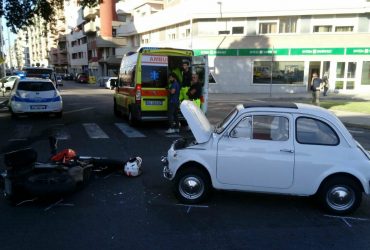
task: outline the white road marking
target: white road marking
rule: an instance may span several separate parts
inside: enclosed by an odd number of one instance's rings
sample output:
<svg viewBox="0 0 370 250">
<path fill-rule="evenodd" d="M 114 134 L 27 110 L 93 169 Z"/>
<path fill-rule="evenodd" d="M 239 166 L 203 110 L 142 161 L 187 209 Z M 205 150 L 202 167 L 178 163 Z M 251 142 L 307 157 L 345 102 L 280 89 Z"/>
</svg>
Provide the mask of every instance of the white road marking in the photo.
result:
<svg viewBox="0 0 370 250">
<path fill-rule="evenodd" d="M 131 138 L 141 138 L 146 137 L 146 136 L 137 130 L 129 126 L 128 124 L 124 123 L 115 123 L 115 126 L 124 134 L 128 137 Z"/>
<path fill-rule="evenodd" d="M 56 139 L 61 140 L 67 140 L 71 138 L 70 134 L 68 132 L 64 127 L 64 124 L 57 124 L 54 126 L 58 127 L 56 132 L 55 135 Z"/>
<path fill-rule="evenodd" d="M 90 110 L 94 109 L 94 107 L 86 107 L 88 108 L 76 109 L 78 110 L 65 111 L 62 113 L 66 114 L 79 112 L 83 111 Z"/>
<path fill-rule="evenodd" d="M 357 134 L 362 134 L 365 132 L 363 131 L 353 130 L 349 130 L 350 133 Z"/>
<path fill-rule="evenodd" d="M 27 140 L 27 138 L 30 134 L 32 129 L 32 125 L 16 125 L 15 130 L 15 132 L 13 138 L 9 139 L 9 141 L 20 141 Z"/>
<path fill-rule="evenodd" d="M 328 217 L 342 219 L 356 220 L 359 221 L 369 221 L 370 219 L 366 218 L 359 218 L 353 217 L 339 216 L 329 215 L 325 215 L 323 216 Z"/>
<path fill-rule="evenodd" d="M 84 123 L 81 125 L 83 125 L 89 137 L 93 139 L 105 139 L 110 137 L 96 124 L 94 123 Z"/>
</svg>

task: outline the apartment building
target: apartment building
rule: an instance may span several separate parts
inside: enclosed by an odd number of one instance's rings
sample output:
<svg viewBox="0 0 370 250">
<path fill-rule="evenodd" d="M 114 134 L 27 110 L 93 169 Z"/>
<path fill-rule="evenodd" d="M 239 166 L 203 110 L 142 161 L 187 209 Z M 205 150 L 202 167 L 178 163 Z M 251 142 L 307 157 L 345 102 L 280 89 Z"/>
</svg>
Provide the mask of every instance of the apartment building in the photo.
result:
<svg viewBox="0 0 370 250">
<path fill-rule="evenodd" d="M 67 28 L 66 37 L 67 61 L 68 65 L 67 68 L 67 72 L 75 74 L 83 72 L 88 72 L 88 66 L 87 43 L 87 38 L 83 31 L 83 26 L 85 21 L 83 18 L 83 8 L 79 5 L 77 0 L 71 0 L 67 1 L 64 1 L 64 12 L 66 23 L 66 30 Z"/>
<path fill-rule="evenodd" d="M 345 93 L 352 93 L 370 90 L 370 0 L 352 0 L 302 1 L 286 0 L 282 1 L 262 0 L 255 2 L 231 0 L 224 1 L 210 0 L 197 1 L 193 0 L 179 0 L 145 1 L 121 0 L 116 5 L 116 12 L 125 23 L 117 29 L 117 35 L 127 38 L 128 44 L 124 49 L 126 53 L 141 46 L 167 46 L 193 49 L 196 55 L 208 55 L 212 74 L 217 82 L 210 84 L 210 92 L 240 92 L 266 93 L 270 92 L 289 93 L 308 91 L 312 74 L 316 72 L 329 78 L 330 90 Z"/>
<path fill-rule="evenodd" d="M 118 20 L 115 8 L 115 0 L 105 0 L 100 2 L 98 6 L 93 8 L 84 8 L 83 13 L 83 17 L 85 21 L 83 28 L 85 35 L 86 33 L 87 39 L 88 63 L 89 74 L 97 78 L 101 76 L 116 76 L 123 54 L 117 49 L 126 45 L 126 38 L 116 36 L 116 29 L 123 23 Z"/>
</svg>

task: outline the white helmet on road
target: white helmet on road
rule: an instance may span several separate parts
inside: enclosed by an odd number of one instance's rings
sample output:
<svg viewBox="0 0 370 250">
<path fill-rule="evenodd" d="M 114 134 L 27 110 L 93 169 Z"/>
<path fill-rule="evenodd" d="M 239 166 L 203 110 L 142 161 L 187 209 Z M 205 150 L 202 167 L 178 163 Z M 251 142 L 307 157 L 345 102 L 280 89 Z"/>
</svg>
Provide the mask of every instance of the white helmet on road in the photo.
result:
<svg viewBox="0 0 370 250">
<path fill-rule="evenodd" d="M 124 167 L 124 171 L 125 175 L 130 176 L 139 176 L 142 172 L 141 168 L 142 160 L 140 157 L 132 157 L 134 158 L 130 158 L 128 162 L 126 163 Z"/>
</svg>

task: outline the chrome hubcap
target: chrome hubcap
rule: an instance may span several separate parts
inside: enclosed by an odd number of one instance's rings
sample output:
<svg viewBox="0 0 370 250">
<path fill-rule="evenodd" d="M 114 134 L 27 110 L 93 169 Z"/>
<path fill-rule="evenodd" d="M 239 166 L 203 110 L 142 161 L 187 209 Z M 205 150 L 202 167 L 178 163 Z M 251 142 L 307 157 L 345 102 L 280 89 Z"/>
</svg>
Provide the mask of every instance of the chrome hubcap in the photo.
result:
<svg viewBox="0 0 370 250">
<path fill-rule="evenodd" d="M 182 196 L 187 199 L 191 199 L 193 200 L 198 198 L 203 194 L 204 190 L 204 185 L 201 179 L 197 178 L 193 176 L 186 176 L 188 177 L 184 177 L 180 183 L 179 187 L 179 191 Z"/>
<path fill-rule="evenodd" d="M 337 210 L 341 210 L 341 211 L 349 209 L 354 203 L 355 201 L 355 195 L 352 189 L 349 188 L 344 186 L 336 186 L 329 190 L 327 194 L 327 203 L 332 209 Z"/>
</svg>

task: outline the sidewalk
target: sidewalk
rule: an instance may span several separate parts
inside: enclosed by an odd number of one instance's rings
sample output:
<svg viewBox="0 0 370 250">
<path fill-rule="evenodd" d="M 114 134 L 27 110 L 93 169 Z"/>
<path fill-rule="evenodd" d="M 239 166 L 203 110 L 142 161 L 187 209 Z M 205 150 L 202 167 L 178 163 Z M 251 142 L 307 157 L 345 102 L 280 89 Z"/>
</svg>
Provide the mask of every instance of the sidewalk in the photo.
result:
<svg viewBox="0 0 370 250">
<path fill-rule="evenodd" d="M 306 93 L 274 93 L 270 94 L 262 93 L 230 93 L 226 94 L 224 93 L 209 93 L 209 102 L 219 102 L 238 103 L 242 103 L 250 101 L 261 101 L 284 102 L 304 102 L 308 103 L 312 100 L 312 96 L 310 92 Z M 349 112 L 345 111 L 340 111 L 332 110 L 345 125 L 359 127 L 370 129 L 370 114 Z M 339 100 L 362 101 L 369 101 L 370 106 L 370 93 L 354 94 L 355 95 L 345 94 L 330 93 L 325 97 L 320 96 L 320 100 Z"/>
</svg>

